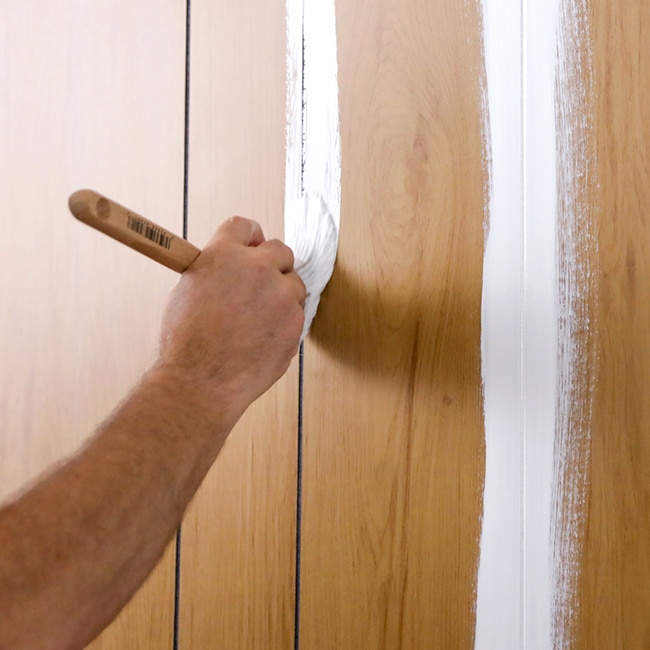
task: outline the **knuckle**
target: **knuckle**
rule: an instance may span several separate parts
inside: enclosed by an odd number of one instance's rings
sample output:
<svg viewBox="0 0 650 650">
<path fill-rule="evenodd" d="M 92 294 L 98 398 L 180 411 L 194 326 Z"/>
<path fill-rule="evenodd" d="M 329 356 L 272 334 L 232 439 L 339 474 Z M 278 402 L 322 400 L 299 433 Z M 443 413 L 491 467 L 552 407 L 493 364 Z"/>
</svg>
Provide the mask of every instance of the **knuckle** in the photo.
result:
<svg viewBox="0 0 650 650">
<path fill-rule="evenodd" d="M 294 254 L 292 249 L 279 239 L 272 240 L 273 241 L 278 250 L 282 255 L 286 256 L 287 260 L 290 262 L 293 267 L 295 260 Z"/>
<path fill-rule="evenodd" d="M 248 222 L 249 220 L 245 218 L 238 215 L 234 215 L 227 218 L 224 223 L 225 226 L 241 225 Z"/>
<path fill-rule="evenodd" d="M 286 252 L 287 256 L 290 261 L 291 267 L 293 267 L 295 263 L 295 256 L 292 249 L 288 246 L 284 245 L 286 244 L 281 243 L 281 244 Z"/>
</svg>

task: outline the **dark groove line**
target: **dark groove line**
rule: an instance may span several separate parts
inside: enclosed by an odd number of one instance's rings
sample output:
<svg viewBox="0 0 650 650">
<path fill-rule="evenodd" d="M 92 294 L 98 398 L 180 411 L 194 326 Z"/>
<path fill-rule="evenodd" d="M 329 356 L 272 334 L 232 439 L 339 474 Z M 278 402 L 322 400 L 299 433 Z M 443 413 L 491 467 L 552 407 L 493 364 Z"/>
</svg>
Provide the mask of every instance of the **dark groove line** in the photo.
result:
<svg viewBox="0 0 650 650">
<path fill-rule="evenodd" d="M 303 0 L 302 5 L 302 37 L 301 42 L 302 50 L 301 89 L 301 157 L 300 180 L 300 186 L 301 196 L 305 191 L 304 179 L 305 173 L 305 145 L 307 136 L 306 131 L 307 127 L 306 122 L 306 105 L 307 99 L 306 95 L 305 74 L 305 69 L 306 65 L 305 60 L 305 1 Z"/>
<path fill-rule="evenodd" d="M 181 527 L 179 526 L 176 535 L 175 558 L 175 574 L 174 597 L 174 608 L 173 631 L 173 650 L 178 650 L 179 646 L 179 626 L 180 604 L 181 554 Z"/>
<path fill-rule="evenodd" d="M 183 162 L 184 166 L 183 193 L 183 235 L 184 239 L 188 239 L 188 206 L 189 184 L 189 152 L 190 120 L 190 44 L 191 22 L 191 0 L 186 0 L 186 33 L 185 56 L 184 122 L 184 155 Z"/>
<path fill-rule="evenodd" d="M 303 443 L 303 406 L 304 384 L 304 342 L 301 342 L 299 350 L 298 419 L 297 426 L 297 474 L 296 497 L 296 529 L 295 572 L 294 639 L 294 650 L 299 650 L 300 642 L 300 606 L 301 572 L 302 512 Z M 306 63 L 305 58 L 305 0 L 302 0 L 302 34 L 301 107 L 301 153 L 300 186 L 301 194 L 304 194 L 306 123 L 306 105 L 307 99 L 306 95 L 305 72 Z"/>
<path fill-rule="evenodd" d="M 299 650 L 300 632 L 300 597 L 301 577 L 300 573 L 301 567 L 301 542 L 302 510 L 302 475 L 303 465 L 302 461 L 303 449 L 303 404 L 304 382 L 304 343 L 301 343 L 299 351 L 298 419 L 297 444 L 297 452 L 296 529 L 295 579 L 295 608 L 294 631 L 294 650 Z"/>
<path fill-rule="evenodd" d="M 184 239 L 188 239 L 188 205 L 189 183 L 189 142 L 190 90 L 190 38 L 191 16 L 191 0 L 186 0 L 186 19 L 185 30 L 186 34 L 185 51 L 185 76 L 184 99 L 184 127 L 183 160 L 183 221 L 182 234 Z M 181 583 L 181 550 L 182 528 L 180 525 L 176 534 L 175 559 L 174 609 L 173 622 L 173 650 L 179 650 L 180 593 Z"/>
</svg>

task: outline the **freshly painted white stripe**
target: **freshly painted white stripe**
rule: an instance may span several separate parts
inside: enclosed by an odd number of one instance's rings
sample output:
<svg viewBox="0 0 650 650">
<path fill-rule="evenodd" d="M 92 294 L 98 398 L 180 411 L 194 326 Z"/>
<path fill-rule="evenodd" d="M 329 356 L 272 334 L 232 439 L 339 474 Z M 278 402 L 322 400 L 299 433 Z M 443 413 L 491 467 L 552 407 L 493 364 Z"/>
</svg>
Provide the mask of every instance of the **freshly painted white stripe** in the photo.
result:
<svg viewBox="0 0 650 650">
<path fill-rule="evenodd" d="M 476 649 L 546 649 L 551 647 L 550 508 L 553 479 L 553 454 L 556 386 L 556 329 L 555 176 L 555 119 L 554 96 L 556 10 L 554 1 L 545 3 L 516 0 L 483 0 L 485 61 L 487 81 L 491 161 L 488 233 L 484 261 L 482 332 L 482 365 L 485 407 L 486 459 L 483 522 L 477 598 Z"/>
<path fill-rule="evenodd" d="M 296 259 L 296 268 L 306 285 L 308 294 L 305 310 L 305 337 L 316 311 L 320 295 L 332 273 L 336 255 L 340 218 L 340 183 L 341 175 L 338 101 L 336 21 L 334 0 L 314 2 L 299 0 L 287 0 L 287 126 L 285 216 L 285 240 L 293 249 Z"/>
<path fill-rule="evenodd" d="M 522 164 L 521 9 L 520 0 L 483 0 L 485 66 L 486 70 L 489 122 L 489 150 L 491 154 L 489 212 L 483 274 L 482 319 L 482 373 L 484 388 L 486 455 L 483 513 L 478 580 L 475 649 L 522 648 L 521 560 L 522 554 L 522 396 L 521 369 L 522 217 Z"/>
<path fill-rule="evenodd" d="M 551 545 L 551 499 L 554 483 L 553 464 L 557 383 L 557 302 L 556 201 L 555 90 L 557 16 L 557 0 L 524 2 L 523 28 L 524 32 L 523 86 L 524 146 L 524 257 L 523 313 L 524 449 L 523 508 L 524 555 L 522 583 L 524 624 L 523 647 L 532 650 L 551 649 L 552 599 Z"/>
</svg>

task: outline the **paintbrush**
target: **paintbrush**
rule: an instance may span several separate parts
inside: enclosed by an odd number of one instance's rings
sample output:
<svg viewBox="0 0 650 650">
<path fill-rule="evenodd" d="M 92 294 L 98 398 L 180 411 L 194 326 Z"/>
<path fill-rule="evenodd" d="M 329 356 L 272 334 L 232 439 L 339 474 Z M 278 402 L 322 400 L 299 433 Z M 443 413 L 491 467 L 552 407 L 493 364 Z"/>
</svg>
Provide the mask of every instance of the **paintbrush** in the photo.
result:
<svg viewBox="0 0 650 650">
<path fill-rule="evenodd" d="M 71 194 L 68 202 L 70 210 L 77 219 L 173 270 L 182 273 L 191 265 L 201 252 L 196 246 L 131 210 L 92 190 L 84 189 Z M 301 277 L 307 289 L 307 298 L 305 304 L 305 323 L 302 338 L 306 336 L 316 312 L 321 292 L 331 275 L 336 255 L 337 233 L 331 217 L 322 201 L 313 200 L 306 205 L 311 221 L 320 225 L 308 238 L 298 238 L 294 252 L 296 259 L 295 269 Z"/>
<path fill-rule="evenodd" d="M 74 192 L 69 198 L 68 204 L 71 212 L 77 219 L 115 239 L 150 258 L 179 273 L 183 273 L 199 255 L 200 249 L 185 240 L 129 209 L 92 190 L 85 189 Z"/>
<path fill-rule="evenodd" d="M 287 109 L 285 197 L 285 241 L 293 249 L 296 260 L 296 269 L 303 279 L 308 291 L 308 298 L 305 309 L 305 336 L 315 315 L 321 294 L 332 274 L 337 254 L 341 205 L 341 173 L 336 42 L 336 23 L 334 1 L 306 2 L 302 0 L 287 0 Z"/>
</svg>

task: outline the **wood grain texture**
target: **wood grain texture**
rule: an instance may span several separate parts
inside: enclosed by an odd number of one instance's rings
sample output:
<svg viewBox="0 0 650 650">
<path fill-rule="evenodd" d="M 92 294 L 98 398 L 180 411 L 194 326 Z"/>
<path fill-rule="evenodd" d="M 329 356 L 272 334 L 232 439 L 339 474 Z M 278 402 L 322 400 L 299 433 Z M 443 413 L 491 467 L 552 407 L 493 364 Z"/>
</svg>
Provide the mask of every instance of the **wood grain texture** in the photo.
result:
<svg viewBox="0 0 650 650">
<path fill-rule="evenodd" d="M 283 379 L 253 405 L 233 431 L 186 516 L 182 535 L 180 645 L 184 648 L 288 649 L 293 648 L 297 400 L 297 375 L 295 365 Z M 281 0 L 262 3 L 250 0 L 233 3 L 215 3 L 208 0 L 192 1 L 190 185 L 189 200 L 189 238 L 201 246 L 224 219 L 236 213 L 260 221 L 268 238 L 283 236 L 285 112 L 285 3 Z"/>
<path fill-rule="evenodd" d="M 304 458 L 304 493 L 300 628 L 301 648 L 472 648 L 484 462 L 480 361 L 480 329 L 485 173 L 481 105 L 481 27 L 477 2 L 380 1 L 338 0 L 337 10 L 342 166 L 341 237 L 336 271 L 325 293 L 305 349 Z"/>
<path fill-rule="evenodd" d="M 155 355 L 160 317 L 167 292 L 176 280 L 175 275 L 76 222 L 68 212 L 67 197 L 73 190 L 90 185 L 108 193 L 175 230 L 181 228 L 183 125 L 184 3 L 174 0 L 157 3 L 154 17 L 146 4 L 117 0 L 58 0 L 44 4 L 33 0 L 8 0 L 0 5 L 0 202 L 3 230 L 0 245 L 0 484 L 1 497 L 11 495 L 53 463 L 75 450 L 129 389 Z M 166 558 L 117 621 L 95 644 L 96 648 L 170 647 L 173 607 L 173 557 Z"/>
<path fill-rule="evenodd" d="M 650 6 L 640 0 L 618 3 L 590 0 L 593 47 L 593 70 L 595 89 L 594 141 L 597 151 L 599 187 L 594 188 L 593 199 L 598 238 L 598 301 L 592 304 L 599 357 L 594 369 L 596 377 L 592 425 L 589 502 L 581 575 L 578 587 L 577 615 L 571 648 L 641 649 L 650 647 L 650 399 L 650 238 L 646 216 L 650 202 L 650 127 L 646 114 L 650 99 Z"/>
</svg>

